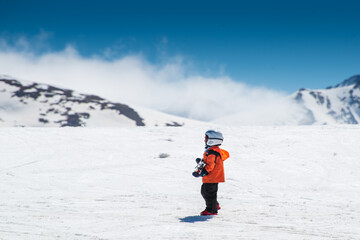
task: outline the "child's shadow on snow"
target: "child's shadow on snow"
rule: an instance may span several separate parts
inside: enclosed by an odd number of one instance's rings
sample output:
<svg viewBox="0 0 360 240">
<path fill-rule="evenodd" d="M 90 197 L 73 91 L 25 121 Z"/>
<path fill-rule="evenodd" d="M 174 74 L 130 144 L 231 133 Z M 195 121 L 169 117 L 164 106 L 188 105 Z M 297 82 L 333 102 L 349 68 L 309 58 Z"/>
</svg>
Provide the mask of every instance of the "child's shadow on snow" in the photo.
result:
<svg viewBox="0 0 360 240">
<path fill-rule="evenodd" d="M 201 216 L 197 215 L 195 216 L 190 216 L 182 218 L 179 218 L 180 222 L 192 223 L 199 222 L 204 222 L 209 220 L 214 216 Z"/>
</svg>

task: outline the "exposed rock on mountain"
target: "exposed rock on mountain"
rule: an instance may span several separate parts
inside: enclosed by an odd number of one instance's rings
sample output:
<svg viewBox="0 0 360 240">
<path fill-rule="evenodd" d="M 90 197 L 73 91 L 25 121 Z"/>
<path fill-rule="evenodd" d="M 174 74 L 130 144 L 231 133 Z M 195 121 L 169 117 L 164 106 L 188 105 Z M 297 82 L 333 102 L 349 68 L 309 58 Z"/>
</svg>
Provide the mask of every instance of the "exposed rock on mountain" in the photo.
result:
<svg viewBox="0 0 360 240">
<path fill-rule="evenodd" d="M 143 126 L 147 125 L 160 126 L 181 126 L 185 124 L 184 119 L 177 117 L 149 110 L 147 111 L 152 113 L 147 117 L 150 119 L 145 119 L 147 116 L 141 116 L 135 109 L 124 104 L 111 102 L 98 96 L 78 93 L 74 91 L 49 85 L 21 81 L 7 77 L 0 77 L 0 126 L 38 126 L 61 127 L 70 126 L 74 127 L 83 126 Z"/>
<path fill-rule="evenodd" d="M 292 96 L 298 103 L 306 109 L 313 119 L 311 124 L 333 124 L 337 123 L 344 124 L 360 124 L 360 75 L 356 75 L 340 83 L 333 87 L 329 87 L 326 89 L 313 90 L 307 89 L 301 89 L 296 92 Z"/>
</svg>

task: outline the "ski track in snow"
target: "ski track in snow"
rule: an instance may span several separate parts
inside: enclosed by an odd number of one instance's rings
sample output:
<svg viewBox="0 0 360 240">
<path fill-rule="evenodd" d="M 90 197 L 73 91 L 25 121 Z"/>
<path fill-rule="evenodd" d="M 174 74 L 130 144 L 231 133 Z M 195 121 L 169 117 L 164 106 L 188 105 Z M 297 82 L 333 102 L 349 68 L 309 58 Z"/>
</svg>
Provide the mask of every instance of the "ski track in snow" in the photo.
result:
<svg viewBox="0 0 360 240">
<path fill-rule="evenodd" d="M 359 158 L 360 126 L 250 127 L 219 127 L 225 137 L 223 148 L 228 150 L 232 156 L 225 162 L 226 182 L 219 185 L 218 199 L 222 207 L 216 217 L 201 217 L 197 215 L 204 209 L 204 202 L 200 194 L 201 180 L 192 177 L 191 173 L 195 166 L 195 157 L 201 157 L 203 150 L 203 133 L 208 129 L 203 126 L 176 128 L 60 128 L 1 128 L 0 141 L 1 146 L 0 159 L 0 236 L 0 240 L 17 239 L 77 239 L 81 240 L 138 239 L 215 239 L 340 240 L 360 240 L 360 163 Z M 158 157 L 165 152 L 169 157 Z"/>
</svg>

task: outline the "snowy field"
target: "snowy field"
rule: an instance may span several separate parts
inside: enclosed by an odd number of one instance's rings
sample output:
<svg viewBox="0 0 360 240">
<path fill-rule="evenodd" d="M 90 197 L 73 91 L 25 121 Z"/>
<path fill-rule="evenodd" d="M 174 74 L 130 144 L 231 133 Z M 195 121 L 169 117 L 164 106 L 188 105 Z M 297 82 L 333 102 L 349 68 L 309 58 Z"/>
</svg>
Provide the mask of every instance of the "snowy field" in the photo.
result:
<svg viewBox="0 0 360 240">
<path fill-rule="evenodd" d="M 360 240 L 360 126 L 265 127 L 219 128 L 225 135 L 223 147 L 232 155 L 225 163 L 227 182 L 219 185 L 218 199 L 222 207 L 217 217 L 200 217 L 199 213 L 205 208 L 200 192 L 201 180 L 190 175 L 195 166 L 195 158 L 201 156 L 203 151 L 203 134 L 209 128 L 201 126 L 180 128 L 15 128 L 0 128 L 0 143 L 0 240 L 19 239 L 24 240 L 63 239 L 69 240 L 130 239 L 205 239 L 284 240 Z"/>
</svg>

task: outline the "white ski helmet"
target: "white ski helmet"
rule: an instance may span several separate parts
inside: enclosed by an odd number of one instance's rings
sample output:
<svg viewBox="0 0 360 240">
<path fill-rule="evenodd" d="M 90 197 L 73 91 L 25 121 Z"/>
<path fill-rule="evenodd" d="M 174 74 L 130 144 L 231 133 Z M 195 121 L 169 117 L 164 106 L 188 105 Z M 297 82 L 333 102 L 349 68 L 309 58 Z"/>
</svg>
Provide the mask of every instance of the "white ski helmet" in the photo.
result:
<svg viewBox="0 0 360 240">
<path fill-rule="evenodd" d="M 224 138 L 222 133 L 214 130 L 208 130 L 205 134 L 205 142 L 207 146 L 220 146 L 222 143 Z"/>
</svg>

